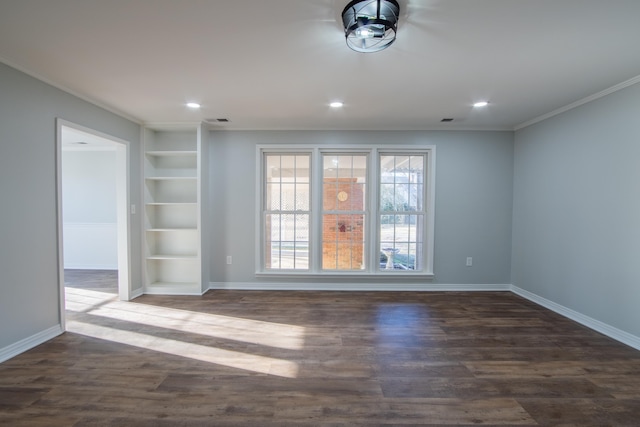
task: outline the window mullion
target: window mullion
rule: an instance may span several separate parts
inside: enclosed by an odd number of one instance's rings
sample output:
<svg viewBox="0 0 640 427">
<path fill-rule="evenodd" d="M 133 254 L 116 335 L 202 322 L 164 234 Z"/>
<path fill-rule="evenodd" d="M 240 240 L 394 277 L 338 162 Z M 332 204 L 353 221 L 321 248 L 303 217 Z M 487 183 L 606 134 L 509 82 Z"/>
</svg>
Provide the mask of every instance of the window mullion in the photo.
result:
<svg viewBox="0 0 640 427">
<path fill-rule="evenodd" d="M 310 185 L 311 193 L 310 244 L 310 264 L 309 268 L 312 273 L 319 273 L 321 270 L 322 244 L 322 215 L 323 209 L 322 190 L 323 181 L 322 158 L 319 148 L 314 148 L 311 157 L 311 162 Z"/>
<path fill-rule="evenodd" d="M 380 183 L 378 157 L 378 150 L 374 147 L 369 154 L 368 163 L 368 176 L 367 178 L 369 183 L 366 194 L 367 200 L 365 207 L 366 212 L 365 216 L 368 220 L 366 224 L 367 240 L 365 248 L 368 256 L 367 273 L 375 273 L 379 265 L 379 250 L 378 231 L 380 218 L 379 217 L 379 208 L 378 191 Z"/>
</svg>

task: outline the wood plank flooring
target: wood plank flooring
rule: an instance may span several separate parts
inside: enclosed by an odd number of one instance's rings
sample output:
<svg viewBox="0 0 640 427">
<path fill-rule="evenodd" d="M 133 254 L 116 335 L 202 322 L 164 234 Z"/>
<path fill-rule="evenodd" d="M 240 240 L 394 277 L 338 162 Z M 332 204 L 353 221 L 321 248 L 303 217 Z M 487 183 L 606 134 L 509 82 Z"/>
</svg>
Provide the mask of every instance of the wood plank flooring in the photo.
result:
<svg viewBox="0 0 640 427">
<path fill-rule="evenodd" d="M 268 426 L 485 425 L 640 426 L 640 352 L 612 340 L 505 291 L 476 293 L 211 291 L 201 297 L 142 296 L 131 302 L 117 301 L 114 274 L 70 272 L 67 276 L 67 333 L 0 365 L 0 426 Z"/>
</svg>

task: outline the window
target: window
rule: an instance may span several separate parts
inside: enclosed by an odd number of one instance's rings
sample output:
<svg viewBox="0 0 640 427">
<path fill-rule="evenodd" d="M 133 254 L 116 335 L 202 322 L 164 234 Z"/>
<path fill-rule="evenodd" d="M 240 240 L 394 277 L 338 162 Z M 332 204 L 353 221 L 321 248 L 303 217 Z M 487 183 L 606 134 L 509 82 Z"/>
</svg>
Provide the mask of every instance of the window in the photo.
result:
<svg viewBox="0 0 640 427">
<path fill-rule="evenodd" d="M 383 154 L 380 157 L 380 176 L 379 235 L 380 251 L 382 255 L 380 268 L 386 270 L 423 270 L 423 246 L 425 209 L 424 208 L 424 181 L 425 155 L 405 155 Z"/>
<path fill-rule="evenodd" d="M 322 223 L 322 270 L 365 270 L 365 222 L 366 218 L 365 205 L 366 174 L 367 155 L 347 155 L 323 154 L 323 161 L 322 200 L 323 204 Z"/>
<path fill-rule="evenodd" d="M 264 232 L 266 249 L 264 266 L 266 270 L 274 269 L 285 270 L 306 270 L 309 266 L 310 194 L 310 183 L 309 179 L 310 163 L 310 155 L 290 155 L 270 154 L 265 156 L 265 186 L 266 192 L 264 202 Z"/>
<path fill-rule="evenodd" d="M 433 231 L 434 147 L 425 147 L 324 148 L 297 146 L 293 148 L 258 146 L 258 156 L 261 167 L 258 184 L 261 210 L 259 216 L 258 273 L 273 274 L 364 275 L 432 275 Z"/>
</svg>

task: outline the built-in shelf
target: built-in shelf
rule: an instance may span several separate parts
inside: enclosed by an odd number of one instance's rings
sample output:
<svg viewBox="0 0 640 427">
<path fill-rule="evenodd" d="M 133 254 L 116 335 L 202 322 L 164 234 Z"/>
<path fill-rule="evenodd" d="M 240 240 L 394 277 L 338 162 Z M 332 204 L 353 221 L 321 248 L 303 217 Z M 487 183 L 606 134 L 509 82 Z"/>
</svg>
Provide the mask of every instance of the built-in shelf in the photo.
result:
<svg viewBox="0 0 640 427">
<path fill-rule="evenodd" d="M 160 294 L 199 294 L 208 288 L 208 274 L 203 270 L 202 259 L 206 259 L 207 255 L 203 250 L 202 225 L 200 220 L 204 207 L 201 202 L 203 192 L 206 188 L 206 175 L 203 167 L 207 144 L 203 142 L 205 128 L 201 125 L 186 129 L 145 129 L 144 145 L 145 149 L 144 166 L 144 225 L 145 293 Z"/>
</svg>

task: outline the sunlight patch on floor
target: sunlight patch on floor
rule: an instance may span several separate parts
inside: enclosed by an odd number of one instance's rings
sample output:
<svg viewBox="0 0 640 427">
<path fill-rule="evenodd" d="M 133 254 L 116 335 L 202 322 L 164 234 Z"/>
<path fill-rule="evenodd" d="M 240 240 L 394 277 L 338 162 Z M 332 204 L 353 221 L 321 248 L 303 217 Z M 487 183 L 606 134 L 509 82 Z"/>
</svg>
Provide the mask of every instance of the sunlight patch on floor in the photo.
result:
<svg viewBox="0 0 640 427">
<path fill-rule="evenodd" d="M 259 373 L 291 378 L 298 377 L 298 364 L 294 362 L 211 347 L 169 339 L 161 338 L 151 335 L 111 328 L 94 324 L 72 320 L 67 323 L 67 331 L 83 335 L 144 349 L 196 360 Z"/>
<path fill-rule="evenodd" d="M 196 312 L 148 305 L 132 302 L 119 301 L 111 295 L 112 299 L 105 298 L 103 293 L 81 289 L 67 289 L 67 309 L 74 312 L 81 312 L 107 318 L 201 335 L 259 345 L 292 350 L 300 350 L 304 348 L 305 328 L 300 326 L 274 323 L 236 317 Z"/>
</svg>

